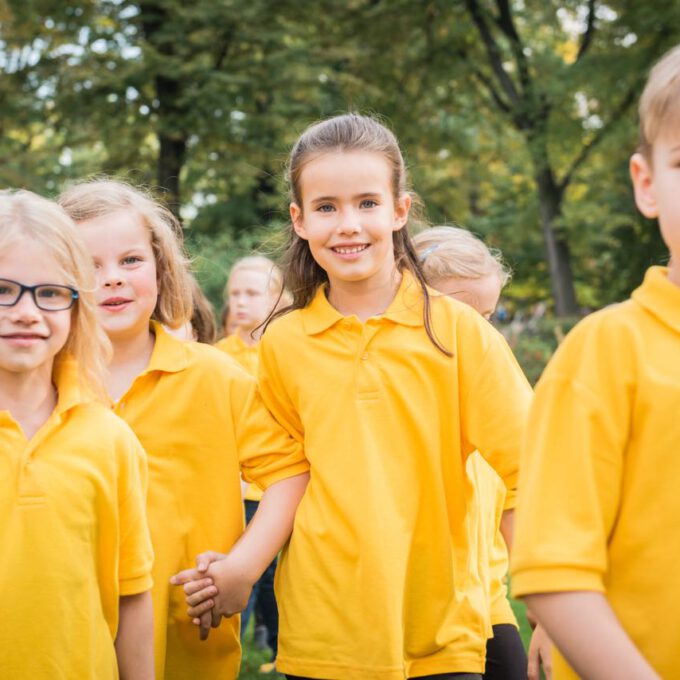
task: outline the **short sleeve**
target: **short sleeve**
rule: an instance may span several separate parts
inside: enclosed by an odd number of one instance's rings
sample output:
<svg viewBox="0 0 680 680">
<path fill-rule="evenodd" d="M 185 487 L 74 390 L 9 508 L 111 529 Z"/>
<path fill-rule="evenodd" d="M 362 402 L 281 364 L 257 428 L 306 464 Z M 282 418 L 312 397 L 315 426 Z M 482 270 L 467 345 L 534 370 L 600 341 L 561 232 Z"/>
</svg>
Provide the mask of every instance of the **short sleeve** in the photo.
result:
<svg viewBox="0 0 680 680">
<path fill-rule="evenodd" d="M 308 472 L 310 467 L 304 454 L 301 440 L 294 438 L 270 412 L 262 399 L 255 380 L 245 375 L 234 381 L 232 389 L 237 390 L 238 394 L 232 395 L 231 403 L 236 410 L 234 416 L 239 459 L 243 478 L 263 489 L 281 480 Z"/>
<path fill-rule="evenodd" d="M 565 341 L 539 383 L 529 419 L 521 461 L 521 491 L 518 505 L 512 562 L 513 591 L 516 595 L 573 590 L 604 591 L 604 575 L 608 565 L 607 544 L 618 513 L 623 472 L 625 443 L 628 434 L 630 405 L 625 390 L 615 384 L 621 371 L 608 365 L 606 355 L 614 351 L 612 343 L 604 343 L 590 323 L 586 330 L 580 329 Z"/>
<path fill-rule="evenodd" d="M 505 340 L 497 331 L 481 318 L 471 318 L 467 315 L 459 330 L 459 361 L 462 393 L 461 402 L 461 420 L 464 449 L 469 451 L 477 449 L 502 479 L 506 489 L 505 509 L 513 508 L 516 502 L 520 448 L 532 394 L 529 384 Z"/>
</svg>

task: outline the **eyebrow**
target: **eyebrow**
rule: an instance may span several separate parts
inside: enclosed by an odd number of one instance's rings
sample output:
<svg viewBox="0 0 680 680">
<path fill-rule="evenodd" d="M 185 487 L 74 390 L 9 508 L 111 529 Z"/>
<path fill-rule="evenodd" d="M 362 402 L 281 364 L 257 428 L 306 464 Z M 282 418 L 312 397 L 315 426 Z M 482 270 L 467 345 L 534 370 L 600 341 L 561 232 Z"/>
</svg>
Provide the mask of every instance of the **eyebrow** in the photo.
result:
<svg viewBox="0 0 680 680">
<path fill-rule="evenodd" d="M 372 197 L 378 197 L 382 196 L 382 192 L 378 191 L 373 191 L 369 192 L 365 192 L 353 196 L 352 199 L 360 199 Z M 338 197 L 329 195 L 315 198 L 311 200 L 312 203 L 335 200 Z"/>
</svg>

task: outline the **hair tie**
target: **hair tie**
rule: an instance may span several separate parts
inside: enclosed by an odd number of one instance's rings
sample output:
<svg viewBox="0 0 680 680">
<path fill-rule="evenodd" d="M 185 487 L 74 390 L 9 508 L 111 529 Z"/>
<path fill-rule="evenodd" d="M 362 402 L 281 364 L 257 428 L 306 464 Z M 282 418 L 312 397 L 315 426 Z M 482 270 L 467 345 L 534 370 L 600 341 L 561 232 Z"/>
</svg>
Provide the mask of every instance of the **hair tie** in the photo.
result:
<svg viewBox="0 0 680 680">
<path fill-rule="evenodd" d="M 438 249 L 440 244 L 437 243 L 427 248 L 421 253 L 419 258 L 420 262 L 424 262 L 428 255 Z"/>
</svg>

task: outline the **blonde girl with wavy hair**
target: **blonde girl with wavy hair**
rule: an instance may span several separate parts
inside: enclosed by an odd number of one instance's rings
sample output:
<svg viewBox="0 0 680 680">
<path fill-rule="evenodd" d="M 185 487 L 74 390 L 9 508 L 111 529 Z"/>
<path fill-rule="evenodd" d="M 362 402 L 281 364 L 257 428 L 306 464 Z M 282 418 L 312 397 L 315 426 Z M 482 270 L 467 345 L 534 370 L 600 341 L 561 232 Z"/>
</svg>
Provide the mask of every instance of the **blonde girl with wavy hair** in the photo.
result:
<svg viewBox="0 0 680 680">
<path fill-rule="evenodd" d="M 180 590 L 170 592 L 170 576 L 193 565 L 193 556 L 209 548 L 225 553 L 244 531 L 239 475 L 265 489 L 264 519 L 254 533 L 267 529 L 266 512 L 274 512 L 277 529 L 258 540 L 267 565 L 289 533 L 293 513 L 306 482 L 307 465 L 300 447 L 273 419 L 259 400 L 254 380 L 214 347 L 182 340 L 169 334 L 163 326 L 177 328 L 191 319 L 192 280 L 181 241 L 181 230 L 176 218 L 149 193 L 118 180 L 100 179 L 78 183 L 64 191 L 59 201 L 77 223 L 96 270 L 99 320 L 114 346 L 106 383 L 116 413 L 130 425 L 148 454 L 150 474 L 148 501 L 149 528 L 156 556 L 153 573 L 156 676 L 168 680 L 232 680 L 237 676 L 240 659 L 238 616 L 202 642 L 187 619 Z"/>
<path fill-rule="evenodd" d="M 550 641 L 540 626 L 536 628 L 531 641 L 528 661 L 517 627 L 517 622 L 508 599 L 507 580 L 511 534 L 502 520 L 506 497 L 505 488 L 498 476 L 477 451 L 467 458 L 466 471 L 475 489 L 469 520 L 471 530 L 477 546 L 479 572 L 487 586 L 493 635 L 488 639 L 484 680 L 522 680 L 528 676 L 530 680 L 539 680 L 539 667 L 550 668 Z M 504 261 L 500 251 L 490 248 L 480 239 L 466 229 L 450 226 L 436 226 L 420 232 L 413 238 L 427 283 L 438 292 L 467 304 L 488 320 L 493 315 L 502 290 L 511 278 L 511 271 Z"/>
<path fill-rule="evenodd" d="M 31 609 L 31 627 L 19 626 L 7 620 L 0 623 L 0 667 L 5 675 L 19 680 L 65 676 L 95 680 L 121 677 L 147 680 L 153 677 L 152 609 L 150 592 L 152 554 L 145 513 L 146 460 L 140 444 L 129 429 L 96 397 L 103 396 L 103 372 L 111 346 L 96 321 L 95 280 L 92 264 L 75 224 L 59 206 L 28 191 L 0 192 L 0 452 L 0 486 L 3 553 L 0 563 L 0 598 L 11 610 Z"/>
</svg>

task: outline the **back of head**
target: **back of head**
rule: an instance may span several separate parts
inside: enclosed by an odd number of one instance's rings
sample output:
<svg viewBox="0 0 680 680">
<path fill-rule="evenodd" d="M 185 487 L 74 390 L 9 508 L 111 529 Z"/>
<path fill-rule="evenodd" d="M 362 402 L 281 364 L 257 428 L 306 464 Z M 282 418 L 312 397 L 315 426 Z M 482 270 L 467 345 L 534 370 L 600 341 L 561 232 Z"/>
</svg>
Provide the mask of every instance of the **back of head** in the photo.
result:
<svg viewBox="0 0 680 680">
<path fill-rule="evenodd" d="M 438 226 L 420 232 L 413 238 L 424 275 L 429 285 L 435 285 L 446 278 L 478 279 L 493 274 L 498 276 L 502 286 L 506 285 L 512 275 L 503 261 L 500 252 L 488 248 L 481 240 L 465 229 L 447 226 Z"/>
<path fill-rule="evenodd" d="M 104 394 L 103 377 L 107 361 L 110 355 L 110 343 L 98 324 L 95 294 L 96 287 L 94 270 L 90 256 L 73 221 L 60 206 L 31 192 L 21 191 L 0 191 L 0 250 L 12 244 L 30 239 L 39 243 L 47 249 L 61 271 L 67 284 L 78 291 L 79 297 L 72 311 L 71 329 L 66 344 L 56 357 L 57 363 L 67 357 L 73 357 L 78 363 L 80 374 L 97 394 Z"/>
<path fill-rule="evenodd" d="M 640 99 L 639 108 L 640 130 L 640 151 L 650 161 L 653 144 L 660 135 L 671 130 L 677 130 L 680 126 L 680 46 L 676 46 L 662 57 L 652 69 Z"/>
<path fill-rule="evenodd" d="M 149 233 L 154 254 L 158 280 L 158 299 L 153 316 L 155 320 L 172 327 L 176 327 L 189 320 L 192 314 L 192 284 L 188 266 L 189 261 L 183 249 L 181 226 L 172 212 L 156 200 L 150 193 L 119 180 L 105 178 L 82 181 L 71 185 L 60 195 L 58 202 L 76 223 L 97 218 L 118 211 L 132 210 L 140 216 Z"/>
</svg>

